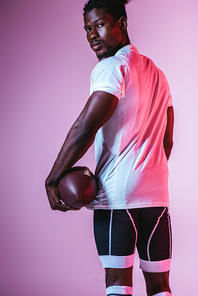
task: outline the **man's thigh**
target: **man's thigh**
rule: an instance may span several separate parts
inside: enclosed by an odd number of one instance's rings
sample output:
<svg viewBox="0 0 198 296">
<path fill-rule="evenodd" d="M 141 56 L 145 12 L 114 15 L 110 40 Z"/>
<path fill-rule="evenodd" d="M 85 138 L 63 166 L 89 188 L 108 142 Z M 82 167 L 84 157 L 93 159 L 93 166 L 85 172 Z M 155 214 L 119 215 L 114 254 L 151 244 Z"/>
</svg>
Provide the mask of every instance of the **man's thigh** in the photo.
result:
<svg viewBox="0 0 198 296">
<path fill-rule="evenodd" d="M 123 286 L 132 286 L 132 269 L 136 243 L 140 258 L 140 265 L 143 271 L 147 286 L 148 295 L 152 295 L 153 291 L 169 291 L 168 277 L 170 265 L 171 249 L 171 238 L 170 219 L 167 208 L 158 208 L 133 209 L 129 210 L 94 210 L 94 234 L 99 256 L 106 271 L 106 282 L 107 288 L 114 285 Z"/>
<path fill-rule="evenodd" d="M 139 230 L 137 243 L 137 247 L 140 259 L 140 267 L 143 271 L 155 273 L 156 272 L 166 272 L 170 270 L 171 255 L 172 249 L 172 240 L 171 231 L 170 216 L 167 207 L 156 207 L 154 208 L 145 208 L 140 211 L 138 224 L 139 226 Z"/>
<path fill-rule="evenodd" d="M 99 256 L 101 261 L 104 268 L 128 268 L 133 266 L 134 255 L 137 239 L 138 231 L 134 220 L 128 210 L 94 210 L 94 230 L 95 240 Z"/>
</svg>

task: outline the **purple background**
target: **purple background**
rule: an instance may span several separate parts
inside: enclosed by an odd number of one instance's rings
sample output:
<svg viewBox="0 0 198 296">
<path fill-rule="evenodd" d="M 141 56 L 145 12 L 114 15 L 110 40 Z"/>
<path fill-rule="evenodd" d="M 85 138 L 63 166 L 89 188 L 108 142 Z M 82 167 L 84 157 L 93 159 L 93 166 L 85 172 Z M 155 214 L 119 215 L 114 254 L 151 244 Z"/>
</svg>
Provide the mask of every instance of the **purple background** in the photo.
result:
<svg viewBox="0 0 198 296">
<path fill-rule="evenodd" d="M 1 135 L 1 211 L 0 294 L 4 296 L 78 296 L 105 296 L 104 274 L 94 244 L 92 229 L 92 212 L 84 209 L 78 212 L 61 213 L 52 211 L 49 206 L 44 187 L 45 180 L 69 129 L 84 105 L 89 95 L 90 74 L 97 61 L 86 40 L 83 24 L 82 11 L 84 0 L 73 1 L 53 0 L 0 0 L 0 30 L 1 36 L 0 49 Z M 149 56 L 166 75 L 170 85 L 175 107 L 175 124 L 174 149 L 169 162 L 170 174 L 170 211 L 172 215 L 173 233 L 173 259 L 170 279 L 173 295 L 196 295 L 197 285 L 197 207 L 197 172 L 198 162 L 197 149 L 198 145 L 197 136 L 198 119 L 197 114 L 197 90 L 198 4 L 197 0 L 135 0 L 127 6 L 131 42 L 136 46 L 142 54 Z M 134 296 L 145 296 L 145 286 L 136 255 L 134 270 Z M 93 146 L 83 159 L 79 161 L 79 165 L 86 165 L 94 170 Z"/>
</svg>

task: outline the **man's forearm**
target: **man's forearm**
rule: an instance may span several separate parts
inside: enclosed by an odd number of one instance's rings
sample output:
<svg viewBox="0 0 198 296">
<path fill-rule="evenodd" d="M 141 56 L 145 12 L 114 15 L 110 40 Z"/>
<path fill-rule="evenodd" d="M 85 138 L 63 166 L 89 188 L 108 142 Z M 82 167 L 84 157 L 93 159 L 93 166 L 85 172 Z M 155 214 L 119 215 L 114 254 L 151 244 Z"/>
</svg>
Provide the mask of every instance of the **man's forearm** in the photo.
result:
<svg viewBox="0 0 198 296">
<path fill-rule="evenodd" d="M 173 142 L 172 142 L 168 144 L 164 144 L 164 149 L 167 160 L 169 159 L 173 145 Z"/>
<path fill-rule="evenodd" d="M 163 143 L 164 149 L 167 159 L 168 160 L 170 156 L 173 145 L 173 135 L 174 117 L 174 113 L 172 105 L 171 107 L 168 107 L 167 112 L 167 124 L 164 136 Z"/>
<path fill-rule="evenodd" d="M 57 186 L 60 180 L 69 170 L 86 152 L 92 144 L 94 140 L 96 132 L 110 119 L 114 112 L 117 106 L 118 101 L 117 97 L 111 94 L 101 91 L 95 91 L 89 98 L 84 108 L 74 124 L 70 130 L 64 143 L 61 149 L 50 173 L 46 180 L 45 184 L 48 198 L 50 203 L 51 208 L 54 210 L 59 210 L 64 212 L 72 209 L 61 202 Z"/>
<path fill-rule="evenodd" d="M 46 180 L 46 186 L 57 186 L 60 180 L 75 163 L 83 156 L 92 144 L 94 140 L 95 134 L 92 133 L 84 129 L 84 130 L 79 127 L 78 128 L 72 127 L 68 134 L 66 139 L 60 151 L 51 171 L 49 175 Z"/>
</svg>

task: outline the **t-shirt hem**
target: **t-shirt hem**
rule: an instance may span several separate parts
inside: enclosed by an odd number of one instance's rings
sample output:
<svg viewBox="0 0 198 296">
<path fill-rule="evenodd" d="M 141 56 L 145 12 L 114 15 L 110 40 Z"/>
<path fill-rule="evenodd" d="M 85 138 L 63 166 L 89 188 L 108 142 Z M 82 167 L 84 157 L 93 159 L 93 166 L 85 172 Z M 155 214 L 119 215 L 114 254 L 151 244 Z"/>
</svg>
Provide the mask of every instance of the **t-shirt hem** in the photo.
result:
<svg viewBox="0 0 198 296">
<path fill-rule="evenodd" d="M 105 205 L 94 205 L 96 206 L 87 205 L 86 208 L 90 210 L 95 210 L 99 209 L 108 210 L 114 209 L 112 210 L 131 209 L 140 208 L 157 207 L 169 207 L 169 202 L 163 202 L 165 203 L 159 202 L 152 202 L 148 203 L 135 204 L 119 205 L 113 205 L 109 206 Z"/>
</svg>

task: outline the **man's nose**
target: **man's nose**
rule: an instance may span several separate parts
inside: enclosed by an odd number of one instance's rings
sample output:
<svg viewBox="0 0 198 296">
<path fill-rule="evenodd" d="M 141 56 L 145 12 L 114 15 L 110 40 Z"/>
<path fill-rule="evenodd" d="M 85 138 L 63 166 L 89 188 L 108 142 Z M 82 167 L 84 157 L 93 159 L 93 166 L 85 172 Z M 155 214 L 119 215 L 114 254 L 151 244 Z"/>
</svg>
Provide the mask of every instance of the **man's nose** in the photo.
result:
<svg viewBox="0 0 198 296">
<path fill-rule="evenodd" d="M 91 41 L 99 37 L 99 35 L 98 31 L 94 28 L 93 27 L 89 35 L 90 42 Z"/>
</svg>

